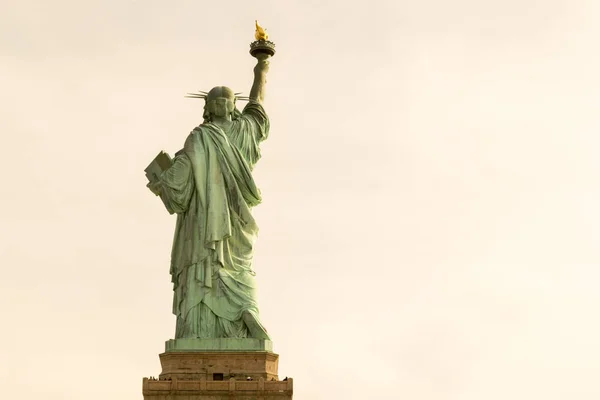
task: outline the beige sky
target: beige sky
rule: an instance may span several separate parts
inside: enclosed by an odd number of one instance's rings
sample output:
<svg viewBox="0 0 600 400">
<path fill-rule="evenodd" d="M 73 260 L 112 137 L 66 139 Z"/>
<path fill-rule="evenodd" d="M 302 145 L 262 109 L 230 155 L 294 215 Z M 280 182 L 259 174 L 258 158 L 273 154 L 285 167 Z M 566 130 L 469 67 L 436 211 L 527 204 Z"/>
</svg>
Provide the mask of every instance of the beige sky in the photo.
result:
<svg viewBox="0 0 600 400">
<path fill-rule="evenodd" d="M 0 3 L 1 170 L 0 201 L 0 316 L 0 381 L 4 398 L 62 400 L 141 399 L 141 378 L 159 374 L 158 354 L 174 332 L 168 267 L 174 220 L 145 186 L 144 168 L 160 149 L 177 152 L 190 130 L 201 121 L 201 102 L 182 98 L 189 91 L 225 84 L 238 91 L 250 91 L 253 61 L 247 52 L 255 17 L 267 28 L 279 51 L 271 63 L 266 106 L 272 120 L 272 130 L 255 173 L 265 201 L 255 211 L 261 229 L 255 262 L 260 286 L 261 314 L 280 356 L 280 377 L 294 376 L 296 399 L 527 400 L 599 399 L 600 364 L 600 210 L 600 52 L 600 3 L 596 1 L 552 0 L 303 1 L 219 2 L 148 0 L 33 1 L 17 0 Z"/>
</svg>

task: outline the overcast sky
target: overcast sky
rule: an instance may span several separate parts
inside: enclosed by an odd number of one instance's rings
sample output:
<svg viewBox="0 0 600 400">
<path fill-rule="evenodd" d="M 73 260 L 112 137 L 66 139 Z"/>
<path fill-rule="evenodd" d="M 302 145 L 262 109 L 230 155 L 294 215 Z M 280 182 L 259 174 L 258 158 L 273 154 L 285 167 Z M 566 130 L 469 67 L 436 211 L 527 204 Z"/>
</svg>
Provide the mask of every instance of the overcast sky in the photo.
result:
<svg viewBox="0 0 600 400">
<path fill-rule="evenodd" d="M 191 130 L 201 122 L 202 101 L 183 98 L 185 92 L 225 85 L 248 94 L 255 60 L 247 53 L 257 17 L 279 49 L 271 64 L 265 105 L 273 125 L 255 174 L 265 202 L 254 210 L 261 230 L 256 247 L 255 267 L 260 287 L 261 317 L 280 356 L 280 377 L 294 376 L 295 399 L 528 400 L 598 400 L 600 367 L 600 156 L 600 2 L 593 0 L 433 0 L 345 1 L 287 0 L 222 2 L 171 0 L 4 0 L 0 5 L 0 269 L 0 380 L 3 398 L 61 400 L 141 399 L 142 377 L 160 374 L 158 355 L 174 333 L 169 261 L 175 219 L 147 188 L 143 170 L 159 150 L 176 153 Z"/>
</svg>

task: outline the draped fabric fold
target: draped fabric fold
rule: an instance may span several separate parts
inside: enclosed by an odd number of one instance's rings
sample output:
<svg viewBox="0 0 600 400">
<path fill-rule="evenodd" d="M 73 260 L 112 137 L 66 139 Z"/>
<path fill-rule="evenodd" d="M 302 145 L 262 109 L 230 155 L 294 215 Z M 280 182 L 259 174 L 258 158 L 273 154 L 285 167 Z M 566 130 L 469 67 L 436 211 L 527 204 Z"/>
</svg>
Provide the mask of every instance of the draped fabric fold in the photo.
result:
<svg viewBox="0 0 600 400">
<path fill-rule="evenodd" d="M 250 337 L 247 327 L 243 321 L 243 312 L 249 312 L 259 324 L 259 317 L 256 292 L 255 273 L 252 268 L 253 248 L 258 232 L 258 227 L 250 210 L 261 202 L 261 196 L 252 176 L 252 169 L 260 157 L 259 144 L 268 136 L 269 128 L 268 118 L 261 105 L 251 101 L 226 131 L 214 124 L 203 124 L 194 129 L 186 140 L 183 150 L 176 154 L 172 167 L 163 173 L 160 180 L 160 195 L 168 211 L 178 215 L 171 258 L 171 272 L 174 289 L 173 311 L 177 318 L 176 338 L 189 337 Z"/>
</svg>

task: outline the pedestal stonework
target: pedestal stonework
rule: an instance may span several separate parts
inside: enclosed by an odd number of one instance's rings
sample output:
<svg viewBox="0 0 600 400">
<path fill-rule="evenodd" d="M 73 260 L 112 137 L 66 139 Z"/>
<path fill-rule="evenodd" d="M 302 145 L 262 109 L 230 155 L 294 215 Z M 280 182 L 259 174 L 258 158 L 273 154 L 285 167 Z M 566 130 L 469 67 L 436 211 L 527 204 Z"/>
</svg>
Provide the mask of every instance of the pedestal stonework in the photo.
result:
<svg viewBox="0 0 600 400">
<path fill-rule="evenodd" d="M 169 381 L 151 380 L 144 377 L 143 384 L 143 394 L 145 400 L 234 400 L 291 400 L 293 391 L 293 382 L 291 378 L 286 381 L 264 381 L 262 378 L 257 381 L 239 381 L 233 378 L 228 381 L 184 380 L 173 380 Z"/>
<path fill-rule="evenodd" d="M 166 352 L 159 355 L 162 371 L 158 378 L 143 378 L 143 392 L 144 400 L 261 400 L 274 399 L 291 400 L 293 392 L 293 381 L 290 377 L 280 382 L 278 375 L 278 355 L 270 351 L 272 345 L 270 341 L 254 339 L 180 339 L 166 342 Z"/>
<path fill-rule="evenodd" d="M 181 380 L 190 379 L 196 379 L 215 380 L 215 375 L 220 380 L 227 380 L 231 378 L 247 380 L 247 378 L 256 379 L 262 378 L 268 381 L 278 380 L 278 355 L 270 352 L 256 352 L 234 351 L 225 352 L 217 351 L 201 352 L 167 352 L 159 355 L 162 369 L 159 379 L 177 379 Z"/>
</svg>

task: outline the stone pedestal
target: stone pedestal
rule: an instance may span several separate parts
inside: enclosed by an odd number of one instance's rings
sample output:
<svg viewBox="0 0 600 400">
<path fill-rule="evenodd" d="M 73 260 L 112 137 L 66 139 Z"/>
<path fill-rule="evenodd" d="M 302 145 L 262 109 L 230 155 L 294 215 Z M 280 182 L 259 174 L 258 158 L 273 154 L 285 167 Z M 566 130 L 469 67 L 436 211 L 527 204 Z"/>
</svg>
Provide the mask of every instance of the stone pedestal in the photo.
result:
<svg viewBox="0 0 600 400">
<path fill-rule="evenodd" d="M 143 392 L 144 400 L 265 400 L 269 399 L 292 400 L 293 382 L 290 377 L 281 382 L 278 377 L 278 355 L 271 351 L 272 346 L 270 341 L 254 339 L 180 339 L 166 342 L 166 352 L 159 355 L 162 371 L 158 378 L 143 378 Z"/>
<path fill-rule="evenodd" d="M 217 351 L 204 352 L 198 351 L 196 352 L 168 352 L 159 355 L 162 369 L 159 379 L 164 380 L 172 379 L 185 380 L 193 379 L 198 380 L 227 380 L 231 378 L 242 380 L 249 378 L 256 380 L 262 378 L 267 381 L 278 380 L 278 355 L 270 352 L 234 351 L 225 352 Z"/>
</svg>

